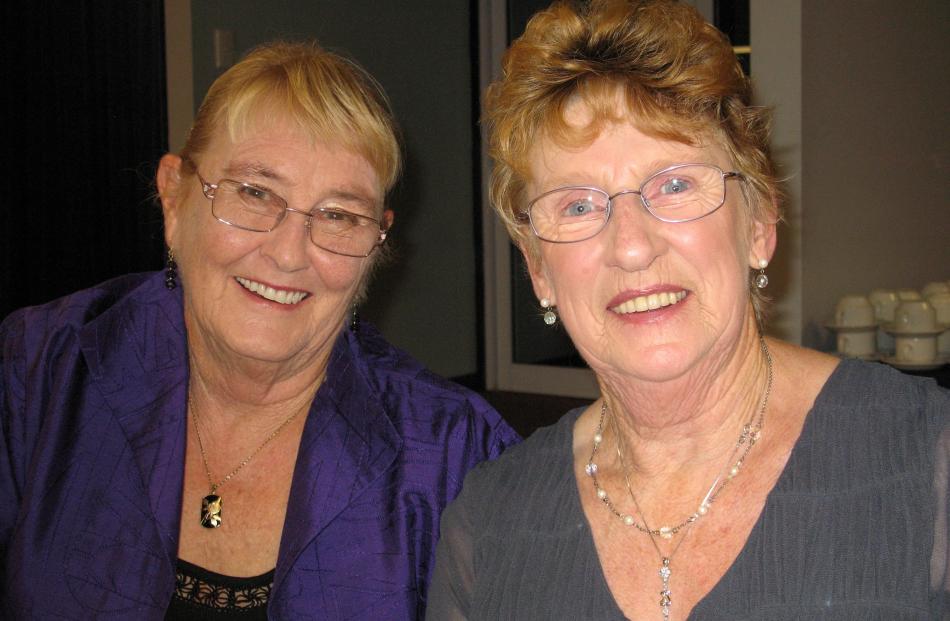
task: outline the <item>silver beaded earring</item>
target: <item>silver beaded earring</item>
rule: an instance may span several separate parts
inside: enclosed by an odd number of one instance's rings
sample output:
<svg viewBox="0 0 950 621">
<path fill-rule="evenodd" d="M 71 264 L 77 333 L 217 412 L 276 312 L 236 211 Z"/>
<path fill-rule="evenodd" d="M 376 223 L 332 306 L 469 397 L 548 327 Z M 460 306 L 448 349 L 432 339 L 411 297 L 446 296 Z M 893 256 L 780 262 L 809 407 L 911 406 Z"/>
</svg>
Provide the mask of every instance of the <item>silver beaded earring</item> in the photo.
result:
<svg viewBox="0 0 950 621">
<path fill-rule="evenodd" d="M 543 319 L 544 323 L 550 326 L 557 322 L 557 315 L 549 299 L 547 298 L 542 298 L 540 302 L 541 307 L 546 310 L 543 315 Z"/>
<path fill-rule="evenodd" d="M 765 269 L 768 265 L 768 261 L 765 259 L 759 259 L 759 272 L 754 281 L 757 288 L 762 289 L 768 286 L 769 281 L 768 277 L 765 273 Z"/>
</svg>

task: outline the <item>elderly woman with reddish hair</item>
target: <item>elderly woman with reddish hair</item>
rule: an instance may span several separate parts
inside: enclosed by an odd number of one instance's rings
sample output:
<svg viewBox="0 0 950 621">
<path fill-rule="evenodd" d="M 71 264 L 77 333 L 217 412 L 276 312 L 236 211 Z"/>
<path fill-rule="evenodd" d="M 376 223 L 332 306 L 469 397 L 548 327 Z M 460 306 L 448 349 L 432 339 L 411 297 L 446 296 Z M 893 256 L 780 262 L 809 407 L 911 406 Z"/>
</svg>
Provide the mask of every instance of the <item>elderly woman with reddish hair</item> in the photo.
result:
<svg viewBox="0 0 950 621">
<path fill-rule="evenodd" d="M 364 291 L 394 218 L 384 199 L 399 175 L 400 156 L 392 114 L 378 84 L 355 63 L 312 44 L 270 44 L 255 50 L 215 81 L 201 107 L 182 154 L 162 157 L 157 177 L 169 254 L 167 271 L 122 277 L 57 301 L 11 314 L 0 329 L 0 616 L 12 619 L 412 619 L 422 617 L 442 507 L 458 493 L 462 477 L 476 462 L 496 456 L 518 437 L 481 398 L 430 373 L 408 355 L 390 346 L 372 326 L 350 320 L 349 309 Z"/>
<path fill-rule="evenodd" d="M 904 376 L 882 365 L 837 358 L 763 336 L 767 268 L 775 250 L 780 193 L 768 147 L 768 110 L 751 105 L 750 87 L 726 38 L 686 4 L 668 0 L 594 0 L 588 4 L 561 2 L 535 16 L 504 58 L 502 77 L 486 93 L 486 117 L 494 163 L 492 202 L 526 260 L 545 320 L 558 320 L 599 380 L 601 396 L 469 476 L 458 499 L 445 511 L 428 613 L 429 619 L 762 619 L 937 619 L 948 615 L 948 456 L 950 452 L 950 394 L 931 381 Z"/>
</svg>

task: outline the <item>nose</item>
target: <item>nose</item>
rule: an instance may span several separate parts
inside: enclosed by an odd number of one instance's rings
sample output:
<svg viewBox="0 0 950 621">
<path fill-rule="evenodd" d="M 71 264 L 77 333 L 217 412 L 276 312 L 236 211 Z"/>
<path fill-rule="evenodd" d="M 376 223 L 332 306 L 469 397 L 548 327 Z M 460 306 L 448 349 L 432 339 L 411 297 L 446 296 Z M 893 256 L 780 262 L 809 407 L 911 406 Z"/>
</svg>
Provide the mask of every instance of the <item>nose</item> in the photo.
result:
<svg viewBox="0 0 950 621">
<path fill-rule="evenodd" d="M 280 270 L 290 272 L 304 269 L 309 263 L 308 253 L 312 245 L 309 229 L 311 216 L 308 212 L 287 208 L 287 212 L 284 218 L 275 229 L 266 234 L 261 249 L 262 254 L 270 258 Z M 290 217 L 294 215 L 302 216 L 306 220 Z"/>
<path fill-rule="evenodd" d="M 611 201 L 611 217 L 607 225 L 608 249 L 607 258 L 608 262 L 628 271 L 646 270 L 666 249 L 668 243 L 662 234 L 661 228 L 664 224 L 648 212 L 637 193 L 630 192 L 614 196 Z"/>
</svg>

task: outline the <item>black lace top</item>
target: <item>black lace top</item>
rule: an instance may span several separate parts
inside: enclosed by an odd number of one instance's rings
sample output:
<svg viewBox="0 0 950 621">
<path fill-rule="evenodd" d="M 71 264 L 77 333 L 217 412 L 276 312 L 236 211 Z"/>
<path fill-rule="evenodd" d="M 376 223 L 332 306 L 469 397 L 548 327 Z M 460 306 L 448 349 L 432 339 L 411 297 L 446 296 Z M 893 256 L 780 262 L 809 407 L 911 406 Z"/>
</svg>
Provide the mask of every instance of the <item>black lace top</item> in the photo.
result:
<svg viewBox="0 0 950 621">
<path fill-rule="evenodd" d="M 176 588 L 165 617 L 166 621 L 202 621 L 206 620 L 223 621 L 238 619 L 245 621 L 267 620 L 267 607 L 274 575 L 274 570 L 258 576 L 243 578 L 220 575 L 179 559 L 176 568 Z"/>
</svg>

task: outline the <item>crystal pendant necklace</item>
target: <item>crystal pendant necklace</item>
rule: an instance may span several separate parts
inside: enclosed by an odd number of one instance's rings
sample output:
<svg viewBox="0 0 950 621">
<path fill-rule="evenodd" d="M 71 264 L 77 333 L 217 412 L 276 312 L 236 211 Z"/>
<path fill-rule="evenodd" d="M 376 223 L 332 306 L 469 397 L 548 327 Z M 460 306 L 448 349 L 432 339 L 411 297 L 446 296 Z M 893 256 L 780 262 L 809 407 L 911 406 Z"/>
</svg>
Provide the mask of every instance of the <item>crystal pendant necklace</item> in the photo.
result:
<svg viewBox="0 0 950 621">
<path fill-rule="evenodd" d="M 202 458 L 210 488 L 209 494 L 202 498 L 200 517 L 200 525 L 206 528 L 213 529 L 220 527 L 223 520 L 223 501 L 220 495 L 215 494 L 218 489 L 232 478 L 245 466 L 265 447 L 303 410 L 299 410 L 286 419 L 249 455 L 222 479 L 215 484 L 212 477 L 201 438 L 198 422 L 198 413 L 189 394 L 188 401 L 200 453 Z"/>
<path fill-rule="evenodd" d="M 744 425 L 726 465 L 713 482 L 696 511 L 674 526 L 663 526 L 657 529 L 651 528 L 644 517 L 630 483 L 622 449 L 622 437 L 617 429 L 615 420 L 611 420 L 617 439 L 617 453 L 626 489 L 640 518 L 640 524 L 632 515 L 619 511 L 597 480 L 598 467 L 594 459 L 603 440 L 603 435 L 608 409 L 606 399 L 602 405 L 601 413 L 597 429 L 594 435 L 592 452 L 584 471 L 591 477 L 597 496 L 611 512 L 625 523 L 648 535 L 654 548 L 661 559 L 661 565 L 658 573 L 662 582 L 659 604 L 664 621 L 668 621 L 672 603 L 672 595 L 669 584 L 672 573 L 671 563 L 690 528 L 698 519 L 706 514 L 712 504 L 726 486 L 739 472 L 750 450 L 760 438 L 765 413 L 773 384 L 773 367 L 771 355 L 764 339 L 760 334 L 760 345 L 766 361 L 767 379 L 756 420 Z M 683 535 L 667 556 L 662 553 L 656 538 L 671 539 L 679 533 Z"/>
</svg>

